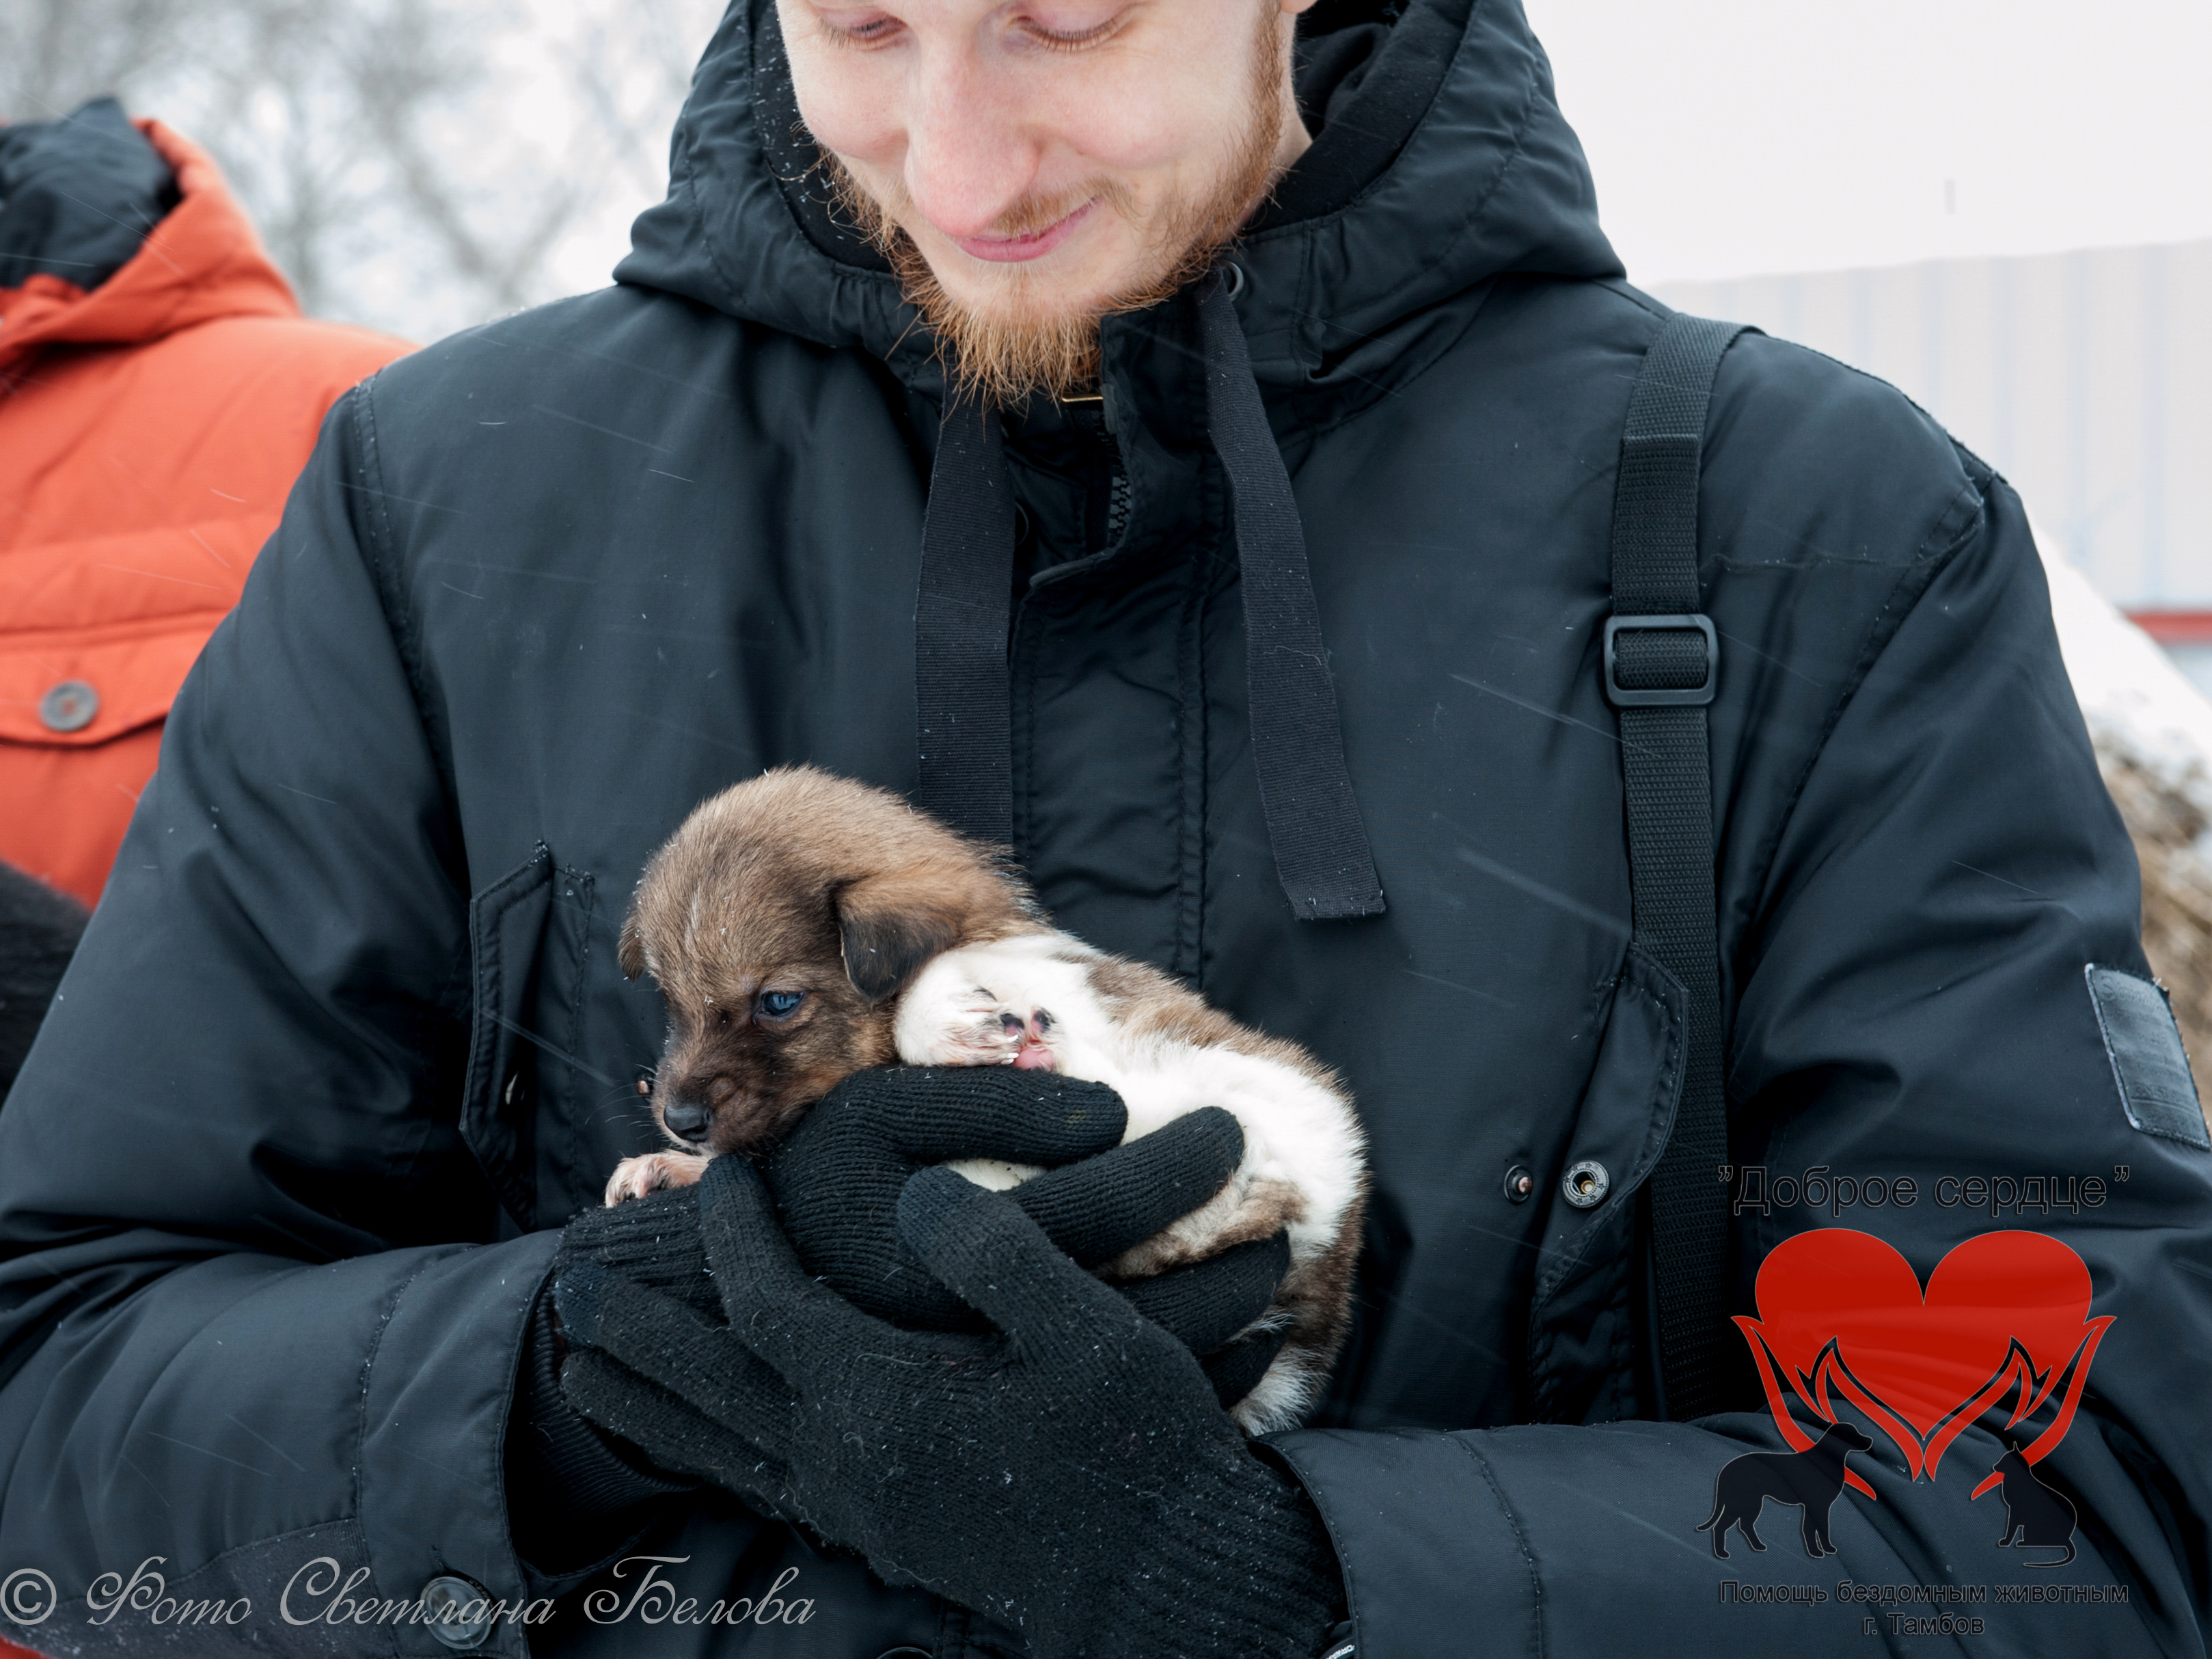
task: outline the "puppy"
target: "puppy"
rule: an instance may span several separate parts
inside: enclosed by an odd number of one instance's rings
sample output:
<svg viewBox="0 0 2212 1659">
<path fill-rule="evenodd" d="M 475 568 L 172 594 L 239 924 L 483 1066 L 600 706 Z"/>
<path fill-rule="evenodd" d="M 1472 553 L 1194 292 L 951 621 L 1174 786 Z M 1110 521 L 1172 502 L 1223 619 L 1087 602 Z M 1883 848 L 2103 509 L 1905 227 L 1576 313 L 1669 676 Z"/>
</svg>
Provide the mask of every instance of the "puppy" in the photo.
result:
<svg viewBox="0 0 2212 1659">
<path fill-rule="evenodd" d="M 774 769 L 699 806 L 647 865 L 621 934 L 619 964 L 630 978 L 650 973 L 665 996 L 671 1031 L 649 1097 L 659 1122 L 682 1150 L 624 1160 L 608 1183 L 607 1203 L 695 1182 L 712 1156 L 765 1152 L 827 1091 L 854 1071 L 880 1065 L 1006 1065 L 1049 1070 L 1112 1086 L 1127 1106 L 1129 1138 L 1211 1104 L 1238 1118 L 1246 1141 L 1241 1165 L 1216 1198 L 1101 1269 L 1110 1281 L 1145 1277 L 1286 1231 L 1292 1266 L 1263 1325 L 1288 1332 L 1283 1350 L 1233 1415 L 1252 1434 L 1294 1426 L 1313 1406 L 1344 1336 L 1365 1192 L 1363 1140 L 1347 1093 L 1334 1074 L 1297 1045 L 1243 1028 L 1152 967 L 1107 955 L 1051 927 L 1023 883 L 993 855 L 891 794 L 809 767 Z M 952 1165 L 981 1184 L 1004 1189 L 1036 1170 L 972 1159 Z"/>
</svg>

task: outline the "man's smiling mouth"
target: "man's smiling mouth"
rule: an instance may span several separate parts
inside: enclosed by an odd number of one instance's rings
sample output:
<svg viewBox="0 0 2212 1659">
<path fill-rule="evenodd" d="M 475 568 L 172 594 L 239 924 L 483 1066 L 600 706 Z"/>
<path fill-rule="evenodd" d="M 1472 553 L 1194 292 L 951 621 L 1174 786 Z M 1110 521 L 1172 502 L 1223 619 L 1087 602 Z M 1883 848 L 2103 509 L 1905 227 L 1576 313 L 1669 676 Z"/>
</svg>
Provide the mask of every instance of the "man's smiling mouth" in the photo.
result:
<svg viewBox="0 0 2212 1659">
<path fill-rule="evenodd" d="M 1053 223 L 1036 231 L 1012 236 L 985 235 L 951 239 L 963 252 L 976 258 L 998 263 L 1018 263 L 1041 258 L 1060 245 L 1090 218 L 1100 203 L 1096 196 Z"/>
</svg>

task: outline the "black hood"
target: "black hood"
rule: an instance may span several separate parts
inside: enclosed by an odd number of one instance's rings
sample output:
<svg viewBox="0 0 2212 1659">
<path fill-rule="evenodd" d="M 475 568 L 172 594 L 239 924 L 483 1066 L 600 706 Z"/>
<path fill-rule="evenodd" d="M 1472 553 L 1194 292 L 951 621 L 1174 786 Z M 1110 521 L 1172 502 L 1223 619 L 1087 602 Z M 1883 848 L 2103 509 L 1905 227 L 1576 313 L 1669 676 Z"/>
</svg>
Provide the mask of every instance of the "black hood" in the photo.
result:
<svg viewBox="0 0 2212 1659">
<path fill-rule="evenodd" d="M 1598 225 L 1595 190 L 1580 145 L 1557 106 L 1548 64 L 1516 0 L 1415 0 L 1402 8 L 1326 0 L 1301 25 L 1299 98 L 1316 138 L 1243 240 L 1235 256 L 1252 281 L 1239 306 L 1262 386 L 1311 386 L 1344 349 L 1485 279 L 1510 271 L 1584 277 L 1620 276 L 1622 268 Z M 670 197 L 640 217 L 617 280 L 668 291 L 829 347 L 857 347 L 887 360 L 907 379 L 933 381 L 932 346 L 882 260 L 830 214 L 812 177 L 813 146 L 799 126 L 772 0 L 735 0 L 707 50 L 672 139 Z"/>
<path fill-rule="evenodd" d="M 0 289 L 17 289 L 36 274 L 56 276 L 88 292 L 98 288 L 137 254 L 147 234 L 177 204 L 179 195 L 173 173 L 111 97 L 89 100 L 64 118 L 0 128 Z"/>
</svg>

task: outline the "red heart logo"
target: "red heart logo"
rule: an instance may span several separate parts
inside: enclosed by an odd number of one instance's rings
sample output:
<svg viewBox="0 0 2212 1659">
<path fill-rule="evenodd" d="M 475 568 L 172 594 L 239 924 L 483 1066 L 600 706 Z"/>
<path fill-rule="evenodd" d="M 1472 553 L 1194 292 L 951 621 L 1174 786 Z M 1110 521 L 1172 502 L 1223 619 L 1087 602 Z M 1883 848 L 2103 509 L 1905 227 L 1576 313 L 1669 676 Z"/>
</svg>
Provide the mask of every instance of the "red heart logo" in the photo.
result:
<svg viewBox="0 0 2212 1659">
<path fill-rule="evenodd" d="M 1774 1370 L 1823 1419 L 1834 1421 L 1830 1390 L 1842 1394 L 1898 1443 L 1914 1476 L 1934 1475 L 1944 1451 L 1959 1433 L 2009 1390 L 2017 1390 L 2011 1421 L 2034 1414 L 2070 1375 L 2072 1383 L 2058 1418 L 2027 1455 L 2032 1463 L 2054 1449 L 2070 1424 L 2094 1349 L 2111 1318 L 2089 1318 L 2092 1284 L 2086 1263 L 2069 1246 L 2047 1235 L 2018 1230 L 1985 1233 L 1956 1245 L 1938 1264 L 1923 1291 L 1910 1264 L 1889 1243 L 1856 1230 L 1825 1229 L 1794 1236 L 1769 1253 L 1755 1285 L 1760 1318 L 1737 1317 L 1760 1367 L 1775 1420 L 1793 1445 L 1811 1444 L 1790 1418 Z"/>
</svg>

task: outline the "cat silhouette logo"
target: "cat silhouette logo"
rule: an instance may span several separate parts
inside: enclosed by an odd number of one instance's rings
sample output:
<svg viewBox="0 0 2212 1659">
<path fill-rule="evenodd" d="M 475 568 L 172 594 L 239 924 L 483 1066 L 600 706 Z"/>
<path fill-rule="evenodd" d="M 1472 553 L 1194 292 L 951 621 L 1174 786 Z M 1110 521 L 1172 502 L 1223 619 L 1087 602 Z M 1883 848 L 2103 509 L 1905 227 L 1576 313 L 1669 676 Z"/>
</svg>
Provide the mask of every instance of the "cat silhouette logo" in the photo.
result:
<svg viewBox="0 0 2212 1659">
<path fill-rule="evenodd" d="M 2041 1484 L 2016 1443 L 1998 1460 L 1992 1477 L 2000 1481 L 2006 1513 L 2005 1529 L 1996 1547 L 2063 1547 L 2065 1553 L 2060 1559 L 2025 1562 L 2031 1568 L 2054 1568 L 2069 1565 L 2076 1556 L 2072 1540 L 2078 1515 L 2069 1498 Z M 1975 1492 L 1978 1498 L 1989 1488 L 1986 1481 Z"/>
<path fill-rule="evenodd" d="M 1844 1486 L 1872 1500 L 1874 1488 L 1844 1462 L 1855 1446 L 1836 1437 L 1838 1401 L 1848 1403 L 1899 1448 L 1911 1479 L 1934 1480 L 1949 1446 L 1986 1413 L 2010 1402 L 2006 1430 L 2051 1413 L 2049 1423 L 2025 1449 L 2015 1445 L 1971 1494 L 1976 1498 L 2002 1484 L 2010 1522 L 2002 1543 L 2067 1547 L 2066 1560 L 2029 1564 L 2055 1567 L 2072 1559 L 2073 1505 L 2033 1475 L 2032 1467 L 2055 1450 L 2072 1425 L 2096 1351 L 2113 1316 L 2090 1316 L 2091 1279 L 2085 1261 L 2063 1241 L 2025 1230 L 1993 1231 L 1964 1241 L 1942 1257 L 1923 1288 L 1907 1261 L 1887 1243 L 1853 1229 L 1820 1229 L 1790 1237 L 1766 1256 L 1756 1280 L 1759 1317 L 1736 1316 L 1759 1368 L 1768 1407 L 1784 1441 L 1800 1455 L 1753 1454 L 1731 1461 L 1717 1478 L 1714 1513 L 1698 1530 L 1713 1529 L 1716 1554 L 1726 1559 L 1721 1535 L 1734 1523 L 1758 1547 L 1752 1525 L 1765 1497 L 1805 1506 L 1804 1541 L 1808 1557 L 1830 1553 L 1826 1509 Z M 1790 1413 L 1789 1394 L 1829 1429 L 1816 1441 Z M 1838 1486 L 1821 1502 L 1832 1469 Z"/>
</svg>

